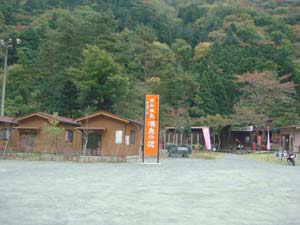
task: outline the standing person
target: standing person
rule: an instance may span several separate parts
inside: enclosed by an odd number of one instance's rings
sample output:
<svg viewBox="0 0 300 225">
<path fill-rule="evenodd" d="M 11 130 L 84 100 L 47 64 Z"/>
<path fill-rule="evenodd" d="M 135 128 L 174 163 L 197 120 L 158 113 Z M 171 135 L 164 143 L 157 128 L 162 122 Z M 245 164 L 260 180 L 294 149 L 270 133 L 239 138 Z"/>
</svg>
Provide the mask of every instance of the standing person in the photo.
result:
<svg viewBox="0 0 300 225">
<path fill-rule="evenodd" d="M 294 167 L 295 165 L 295 156 L 293 152 L 291 151 L 290 150 L 287 154 L 287 161 L 289 162 L 290 161 L 293 165 Z"/>
<path fill-rule="evenodd" d="M 278 151 L 278 159 L 279 157 L 282 162 L 282 159 L 286 156 L 284 156 L 281 146 Z"/>
<path fill-rule="evenodd" d="M 284 158 L 287 158 L 287 151 L 285 150 L 284 149 L 283 154 Z"/>
<path fill-rule="evenodd" d="M 235 139 L 236 149 L 240 149 L 241 145 L 241 143 L 239 139 L 237 138 Z"/>
</svg>

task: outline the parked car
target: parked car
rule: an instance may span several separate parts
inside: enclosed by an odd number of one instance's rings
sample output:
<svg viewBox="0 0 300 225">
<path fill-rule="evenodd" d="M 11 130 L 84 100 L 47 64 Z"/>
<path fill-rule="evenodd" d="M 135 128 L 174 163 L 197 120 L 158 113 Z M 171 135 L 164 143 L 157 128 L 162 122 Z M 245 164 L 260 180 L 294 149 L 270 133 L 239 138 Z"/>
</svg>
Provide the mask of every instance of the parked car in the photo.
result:
<svg viewBox="0 0 300 225">
<path fill-rule="evenodd" d="M 174 144 L 170 144 L 166 146 L 166 147 L 168 151 L 169 157 L 176 157 L 181 156 L 187 158 L 191 152 L 191 147 L 187 145 L 184 145 L 178 146 Z"/>
<path fill-rule="evenodd" d="M 187 147 L 188 149 L 188 153 L 191 154 L 192 153 L 192 149 L 190 145 L 183 144 L 185 145 L 181 145 L 181 147 Z"/>
</svg>

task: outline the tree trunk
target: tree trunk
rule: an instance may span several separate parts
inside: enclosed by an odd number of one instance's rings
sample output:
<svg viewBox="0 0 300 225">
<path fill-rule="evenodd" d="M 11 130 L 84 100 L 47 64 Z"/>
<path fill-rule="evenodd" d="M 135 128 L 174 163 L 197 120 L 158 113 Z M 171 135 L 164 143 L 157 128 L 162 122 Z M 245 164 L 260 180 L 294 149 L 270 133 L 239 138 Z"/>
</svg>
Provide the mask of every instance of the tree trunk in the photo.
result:
<svg viewBox="0 0 300 225">
<path fill-rule="evenodd" d="M 86 156 L 87 150 L 88 139 L 88 135 L 87 131 L 85 132 L 84 133 L 84 137 L 83 135 L 84 139 L 83 152 L 83 156 Z"/>
<path fill-rule="evenodd" d="M 221 141 L 220 135 L 216 136 L 218 137 L 218 145 L 217 150 L 219 150 L 220 149 Z"/>
</svg>

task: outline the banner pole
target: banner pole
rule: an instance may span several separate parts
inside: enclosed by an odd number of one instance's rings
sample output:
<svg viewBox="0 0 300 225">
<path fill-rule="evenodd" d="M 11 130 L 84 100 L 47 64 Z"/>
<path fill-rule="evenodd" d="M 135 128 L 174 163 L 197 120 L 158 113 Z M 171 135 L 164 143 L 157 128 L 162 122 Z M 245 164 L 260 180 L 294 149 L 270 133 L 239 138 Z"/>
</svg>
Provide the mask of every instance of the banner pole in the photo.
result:
<svg viewBox="0 0 300 225">
<path fill-rule="evenodd" d="M 145 92 L 144 99 L 144 122 L 143 135 L 142 150 L 142 163 L 144 163 L 145 157 L 145 136 L 146 120 L 146 94 Z"/>
<path fill-rule="evenodd" d="M 160 155 L 160 150 L 159 152 L 160 148 L 159 150 L 160 140 L 160 97 L 158 97 L 158 110 L 157 114 L 159 119 L 158 120 L 158 142 L 157 149 L 158 147 L 157 152 L 157 162 L 159 165 Z"/>
</svg>

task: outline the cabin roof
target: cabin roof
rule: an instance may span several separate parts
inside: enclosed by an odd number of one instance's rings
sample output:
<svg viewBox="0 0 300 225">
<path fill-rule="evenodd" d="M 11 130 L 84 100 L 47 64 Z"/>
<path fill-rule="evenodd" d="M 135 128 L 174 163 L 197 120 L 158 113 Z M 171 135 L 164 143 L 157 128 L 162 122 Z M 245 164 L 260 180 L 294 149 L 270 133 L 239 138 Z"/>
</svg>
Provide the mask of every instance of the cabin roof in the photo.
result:
<svg viewBox="0 0 300 225">
<path fill-rule="evenodd" d="M 289 125 L 291 126 L 280 127 L 279 129 L 300 129 L 300 125 Z"/>
<path fill-rule="evenodd" d="M 190 130 L 199 130 L 204 128 L 208 128 L 205 126 L 192 126 L 191 125 Z M 173 130 L 180 129 L 184 129 L 184 127 L 165 127 L 166 130 Z"/>
<path fill-rule="evenodd" d="M 131 121 L 127 119 L 118 115 L 113 114 L 109 112 L 102 111 L 98 111 L 98 112 L 93 113 L 89 115 L 88 115 L 75 119 L 75 121 L 80 122 L 96 117 L 101 116 L 105 116 L 116 120 L 121 121 L 125 123 L 129 123 Z"/>
<path fill-rule="evenodd" d="M 78 125 L 80 124 L 72 119 L 65 117 L 58 116 L 56 119 L 53 115 L 47 113 L 41 112 L 36 112 L 31 114 L 30 114 L 20 118 L 17 118 L 16 121 L 19 122 L 21 121 L 35 116 L 43 118 L 48 120 L 52 120 L 57 119 L 60 123 L 64 123 L 74 125 Z"/>
<path fill-rule="evenodd" d="M 0 122 L 5 123 L 16 124 L 17 122 L 16 123 L 15 118 L 11 117 L 4 116 L 0 116 Z"/>
</svg>

